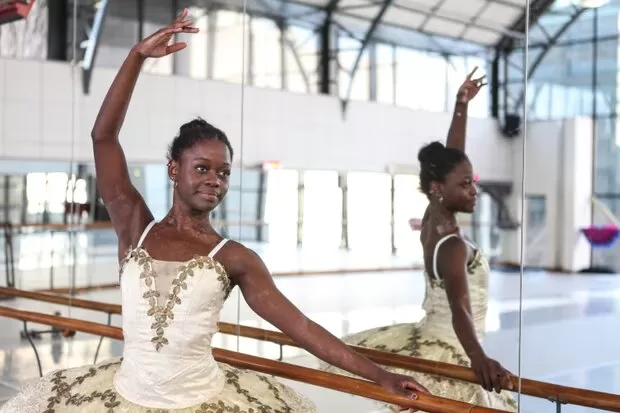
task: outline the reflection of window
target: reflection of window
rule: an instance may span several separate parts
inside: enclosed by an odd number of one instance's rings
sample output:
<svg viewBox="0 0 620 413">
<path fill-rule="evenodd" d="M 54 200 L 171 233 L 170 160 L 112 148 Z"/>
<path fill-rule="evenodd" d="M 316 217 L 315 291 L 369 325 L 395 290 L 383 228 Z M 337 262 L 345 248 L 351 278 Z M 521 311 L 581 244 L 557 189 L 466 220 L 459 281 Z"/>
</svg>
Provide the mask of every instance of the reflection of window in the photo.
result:
<svg viewBox="0 0 620 413">
<path fill-rule="evenodd" d="M 394 178 L 395 191 L 394 204 L 394 221 L 395 240 L 396 248 L 402 251 L 405 256 L 412 256 L 416 260 L 423 262 L 423 254 L 419 231 L 413 231 L 408 223 L 411 218 L 422 219 L 428 203 L 426 196 L 418 190 L 419 182 L 419 177 L 414 175 L 396 175 Z"/>
<path fill-rule="evenodd" d="M 246 74 L 249 60 L 249 31 L 247 27 L 248 20 L 243 14 L 229 11 L 218 11 L 216 16 L 217 24 L 214 31 L 215 39 L 215 50 L 213 54 L 214 79 L 238 83 L 242 83 L 245 77 L 242 72 L 245 66 Z"/>
<path fill-rule="evenodd" d="M 265 221 L 268 226 L 268 239 L 270 243 L 285 243 L 294 245 L 297 241 L 298 198 L 298 172 L 294 170 L 280 169 L 273 169 L 268 172 L 267 179 L 267 188 L 265 210 Z"/>
<path fill-rule="evenodd" d="M 370 251 L 391 250 L 391 227 L 390 223 L 391 207 L 391 179 L 388 174 L 382 173 L 351 172 L 347 176 L 348 236 L 351 249 L 366 249 Z"/>
<path fill-rule="evenodd" d="M 317 40 L 316 35 L 313 31 L 306 29 L 292 26 L 286 30 L 285 55 L 286 87 L 289 91 L 304 93 L 316 93 L 317 89 L 317 80 L 316 69 L 318 66 L 318 61 Z"/>
<path fill-rule="evenodd" d="M 73 202 L 81 204 L 85 204 L 87 201 L 86 181 L 83 179 L 78 179 L 75 183 L 75 178 L 73 178 L 69 184 L 66 190 L 66 202 Z M 72 186 L 75 185 L 75 188 Z"/>
<path fill-rule="evenodd" d="M 493 256 L 499 254 L 498 245 L 499 242 L 497 230 L 494 225 L 494 221 L 497 214 L 495 210 L 497 207 L 489 194 L 485 193 L 479 193 L 477 205 L 473 215 L 464 217 L 463 221 L 470 221 L 476 225 L 468 231 L 472 239 L 483 252 L 489 256 Z"/>
<path fill-rule="evenodd" d="M 45 209 L 46 192 L 47 188 L 46 175 L 45 173 L 31 173 L 27 175 L 26 193 L 27 195 L 27 209 L 29 214 L 33 214 L 42 213 Z"/>
<path fill-rule="evenodd" d="M 545 196 L 527 196 L 527 219 L 528 217 L 527 226 L 528 230 L 533 229 L 539 229 L 544 227 L 546 218 L 546 203 Z"/>
<path fill-rule="evenodd" d="M 338 185 L 338 173 L 334 171 L 305 171 L 304 179 L 303 238 L 303 245 L 314 245 L 329 248 L 338 248 L 341 240 L 342 208 L 342 191 Z"/>
<path fill-rule="evenodd" d="M 446 108 L 446 62 L 442 55 L 402 48 L 396 48 L 396 75 L 397 79 L 396 98 L 396 104 L 400 106 L 428 111 L 444 112 Z"/>
<path fill-rule="evenodd" d="M 188 46 L 183 52 L 189 60 L 189 73 L 190 77 L 198 79 L 203 79 L 207 77 L 207 71 L 208 57 L 207 53 L 208 41 L 208 17 L 205 10 L 197 7 L 191 7 L 190 12 L 194 21 L 193 26 L 199 28 L 199 32 L 191 35 L 187 40 Z"/>
<path fill-rule="evenodd" d="M 353 79 L 351 79 L 351 74 L 354 67 L 355 61 L 359 52 L 359 41 L 340 36 L 339 41 L 339 47 L 340 51 L 338 57 L 341 69 L 339 75 L 340 96 L 343 98 L 349 98 L 355 100 L 368 100 L 370 95 L 369 70 L 369 62 L 368 53 L 365 49 L 361 57 Z M 350 87 L 351 91 L 349 96 L 347 96 Z"/>
<path fill-rule="evenodd" d="M 389 104 L 394 104 L 395 90 L 395 73 L 393 65 L 394 49 L 392 46 L 378 44 L 376 47 L 376 83 L 377 102 Z"/>
<path fill-rule="evenodd" d="M 86 187 L 86 181 L 83 179 L 79 179 L 75 182 L 75 177 L 68 183 L 68 174 L 61 172 L 55 172 L 53 173 L 29 173 L 27 176 L 27 185 L 26 192 L 28 205 L 27 210 L 29 214 L 36 214 L 46 212 L 63 214 L 65 210 L 65 202 L 72 202 L 73 198 L 73 185 L 75 184 L 75 202 L 80 203 L 86 203 L 88 198 Z"/>
<path fill-rule="evenodd" d="M 282 88 L 282 75 L 281 71 L 282 65 L 281 58 L 280 31 L 273 21 L 266 19 L 252 18 L 253 54 L 253 65 L 252 69 L 253 75 L 253 85 L 261 87 Z"/>
</svg>

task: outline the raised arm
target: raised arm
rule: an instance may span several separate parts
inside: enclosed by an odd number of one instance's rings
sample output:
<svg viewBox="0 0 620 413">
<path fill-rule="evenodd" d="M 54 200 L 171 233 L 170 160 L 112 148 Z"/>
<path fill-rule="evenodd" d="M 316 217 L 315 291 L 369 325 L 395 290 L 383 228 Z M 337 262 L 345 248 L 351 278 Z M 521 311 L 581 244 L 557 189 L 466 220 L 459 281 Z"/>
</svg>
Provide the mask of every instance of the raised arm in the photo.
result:
<svg viewBox="0 0 620 413">
<path fill-rule="evenodd" d="M 485 76 L 476 79 L 472 79 L 477 67 L 466 77 L 464 82 L 458 90 L 453 116 L 449 130 L 447 140 L 446 147 L 458 149 L 465 152 L 465 142 L 467 121 L 468 103 L 476 96 L 479 91 L 486 83 L 484 83 Z"/>
<path fill-rule="evenodd" d="M 484 388 L 489 391 L 495 389 L 498 393 L 502 389 L 512 389 L 512 383 L 508 372 L 496 361 L 486 355 L 476 334 L 468 288 L 467 275 L 468 247 L 462 239 L 455 237 L 449 239 L 440 247 L 437 260 L 439 274 L 434 274 L 443 278 L 452 314 L 453 327 L 460 342 L 471 361 L 471 365 Z"/>
<path fill-rule="evenodd" d="M 140 42 L 132 49 L 121 67 L 104 99 L 91 133 L 92 138 L 98 188 L 119 239 L 119 254 L 125 253 L 123 251 L 135 242 L 144 228 L 153 217 L 141 195 L 131 183 L 124 153 L 118 138 L 131 98 L 136 83 L 144 61 L 149 57 L 161 57 L 179 51 L 185 47 L 185 43 L 168 44 L 174 34 L 182 32 L 193 33 L 198 31 L 190 26 L 191 21 L 185 20 L 188 10 L 184 10 L 173 23 Z"/>
<path fill-rule="evenodd" d="M 232 248 L 238 250 L 229 256 L 230 265 L 226 265 L 233 278 L 234 282 L 239 286 L 244 297 L 250 308 L 267 321 L 272 324 L 306 350 L 320 359 L 326 362 L 379 384 L 388 390 L 415 398 L 415 392 L 428 392 L 410 377 L 390 373 L 378 366 L 367 358 L 356 352 L 322 327 L 308 318 L 296 307 L 277 289 L 269 272 L 261 259 L 255 253 L 236 243 Z"/>
</svg>

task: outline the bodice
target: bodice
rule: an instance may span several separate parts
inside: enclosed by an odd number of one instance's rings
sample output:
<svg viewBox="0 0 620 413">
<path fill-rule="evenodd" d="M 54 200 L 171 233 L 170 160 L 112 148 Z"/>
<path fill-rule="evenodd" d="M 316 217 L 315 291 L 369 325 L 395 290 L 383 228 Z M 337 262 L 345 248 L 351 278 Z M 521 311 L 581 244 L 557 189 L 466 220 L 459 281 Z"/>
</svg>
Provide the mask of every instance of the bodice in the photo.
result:
<svg viewBox="0 0 620 413">
<path fill-rule="evenodd" d="M 446 341 L 458 343 L 458 339 L 452 325 L 452 313 L 445 288 L 445 281 L 437 276 L 436 264 L 439 248 L 444 241 L 457 235 L 451 234 L 441 239 L 436 245 L 433 257 L 434 276 L 425 271 L 426 291 L 422 307 L 426 314 L 421 322 L 426 331 L 439 337 Z M 473 256 L 467 267 L 467 278 L 472 315 L 477 335 L 480 341 L 484 338 L 486 327 L 485 323 L 488 303 L 488 279 L 490 268 L 487 260 L 476 247 L 476 246 L 465 240 L 474 251 Z"/>
<path fill-rule="evenodd" d="M 136 404 L 151 408 L 168 409 L 190 407 L 216 395 L 224 384 L 224 380 L 212 355 L 211 340 L 216 331 L 220 312 L 232 285 L 223 266 L 213 257 L 226 240 L 221 243 L 207 256 L 198 256 L 183 262 L 155 261 L 141 245 L 148 231 L 152 226 L 152 222 L 147 228 L 136 248 L 130 251 L 121 264 L 122 326 L 124 337 L 123 359 L 114 381 L 115 388 L 123 397 Z"/>
</svg>

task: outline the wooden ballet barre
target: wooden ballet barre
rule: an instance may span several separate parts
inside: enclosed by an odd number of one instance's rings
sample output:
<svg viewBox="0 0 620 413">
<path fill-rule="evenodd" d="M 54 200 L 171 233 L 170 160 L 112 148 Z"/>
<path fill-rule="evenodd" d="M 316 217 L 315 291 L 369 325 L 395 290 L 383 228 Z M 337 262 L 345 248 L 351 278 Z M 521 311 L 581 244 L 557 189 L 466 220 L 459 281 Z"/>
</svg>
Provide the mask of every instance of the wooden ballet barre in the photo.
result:
<svg viewBox="0 0 620 413">
<path fill-rule="evenodd" d="M 308 368 L 218 348 L 213 348 L 212 353 L 216 361 L 229 364 L 238 367 L 302 382 L 351 394 L 409 408 L 419 409 L 431 413 L 506 413 L 501 410 L 481 407 L 458 401 L 425 394 L 420 394 L 416 400 L 412 400 L 407 397 L 387 392 L 378 385 L 364 380 L 352 378 Z M 123 341 L 123 336 L 121 328 L 91 322 L 21 310 L 0 306 L 0 316 L 18 320 L 51 326 L 58 328 L 106 337 Z"/>
<path fill-rule="evenodd" d="M 521 378 L 521 393 L 563 404 L 570 404 L 616 412 L 620 412 L 620 396 L 607 393 L 564 386 Z M 429 374 L 438 375 L 471 383 L 480 384 L 478 379 L 471 369 L 466 367 L 414 357 L 385 352 L 358 346 L 349 346 L 373 361 L 381 365 L 402 368 L 408 370 Z M 122 311 L 121 305 L 66 297 L 5 287 L 0 287 L 0 295 L 32 299 L 52 303 L 71 306 L 78 308 L 121 315 Z M 294 341 L 281 332 L 223 322 L 218 322 L 218 331 L 223 334 L 238 335 L 247 338 L 270 342 L 282 346 L 299 347 Z M 511 376 L 515 391 L 518 391 L 519 380 L 518 376 Z"/>
</svg>

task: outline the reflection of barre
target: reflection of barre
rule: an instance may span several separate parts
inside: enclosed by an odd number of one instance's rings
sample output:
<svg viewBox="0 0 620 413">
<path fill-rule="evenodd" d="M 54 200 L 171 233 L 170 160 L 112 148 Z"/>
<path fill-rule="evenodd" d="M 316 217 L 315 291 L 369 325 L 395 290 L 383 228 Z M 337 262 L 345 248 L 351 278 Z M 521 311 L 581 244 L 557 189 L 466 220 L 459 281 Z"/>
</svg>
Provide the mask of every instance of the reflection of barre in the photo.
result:
<svg viewBox="0 0 620 413">
<path fill-rule="evenodd" d="M 607 218 L 607 220 L 617 227 L 620 227 L 620 222 L 611 211 L 608 207 L 603 204 L 598 198 L 592 196 L 591 200 L 594 207 L 602 214 Z"/>
<path fill-rule="evenodd" d="M 620 411 L 620 396 L 606 393 L 579 389 L 526 379 L 521 379 L 521 390 L 524 394 L 566 404 L 571 404 L 612 411 Z M 397 367 L 418 372 L 438 375 L 458 380 L 479 384 L 478 379 L 471 369 L 462 366 L 385 352 L 357 346 L 349 346 L 380 365 Z M 121 305 L 65 297 L 9 288 L 0 288 L 0 295 L 30 299 L 112 314 L 122 315 Z M 273 343 L 279 345 L 281 354 L 283 345 L 298 347 L 290 338 L 281 332 L 222 322 L 218 322 L 218 333 L 244 337 Z M 516 390 L 518 387 L 518 378 L 513 375 L 512 379 Z"/>
<path fill-rule="evenodd" d="M 241 368 L 281 377 L 368 398 L 396 405 L 414 409 L 419 409 L 431 413 L 464 413 L 468 412 L 491 413 L 506 413 L 500 410 L 480 407 L 466 403 L 425 394 L 419 394 L 415 401 L 407 397 L 388 392 L 378 385 L 368 381 L 325 372 L 278 361 L 263 358 L 214 347 L 211 352 L 215 360 Z M 54 316 L 0 306 L 0 316 L 40 324 L 48 325 L 56 327 L 119 340 L 123 340 L 122 330 L 116 327 L 64 317 Z"/>
</svg>

